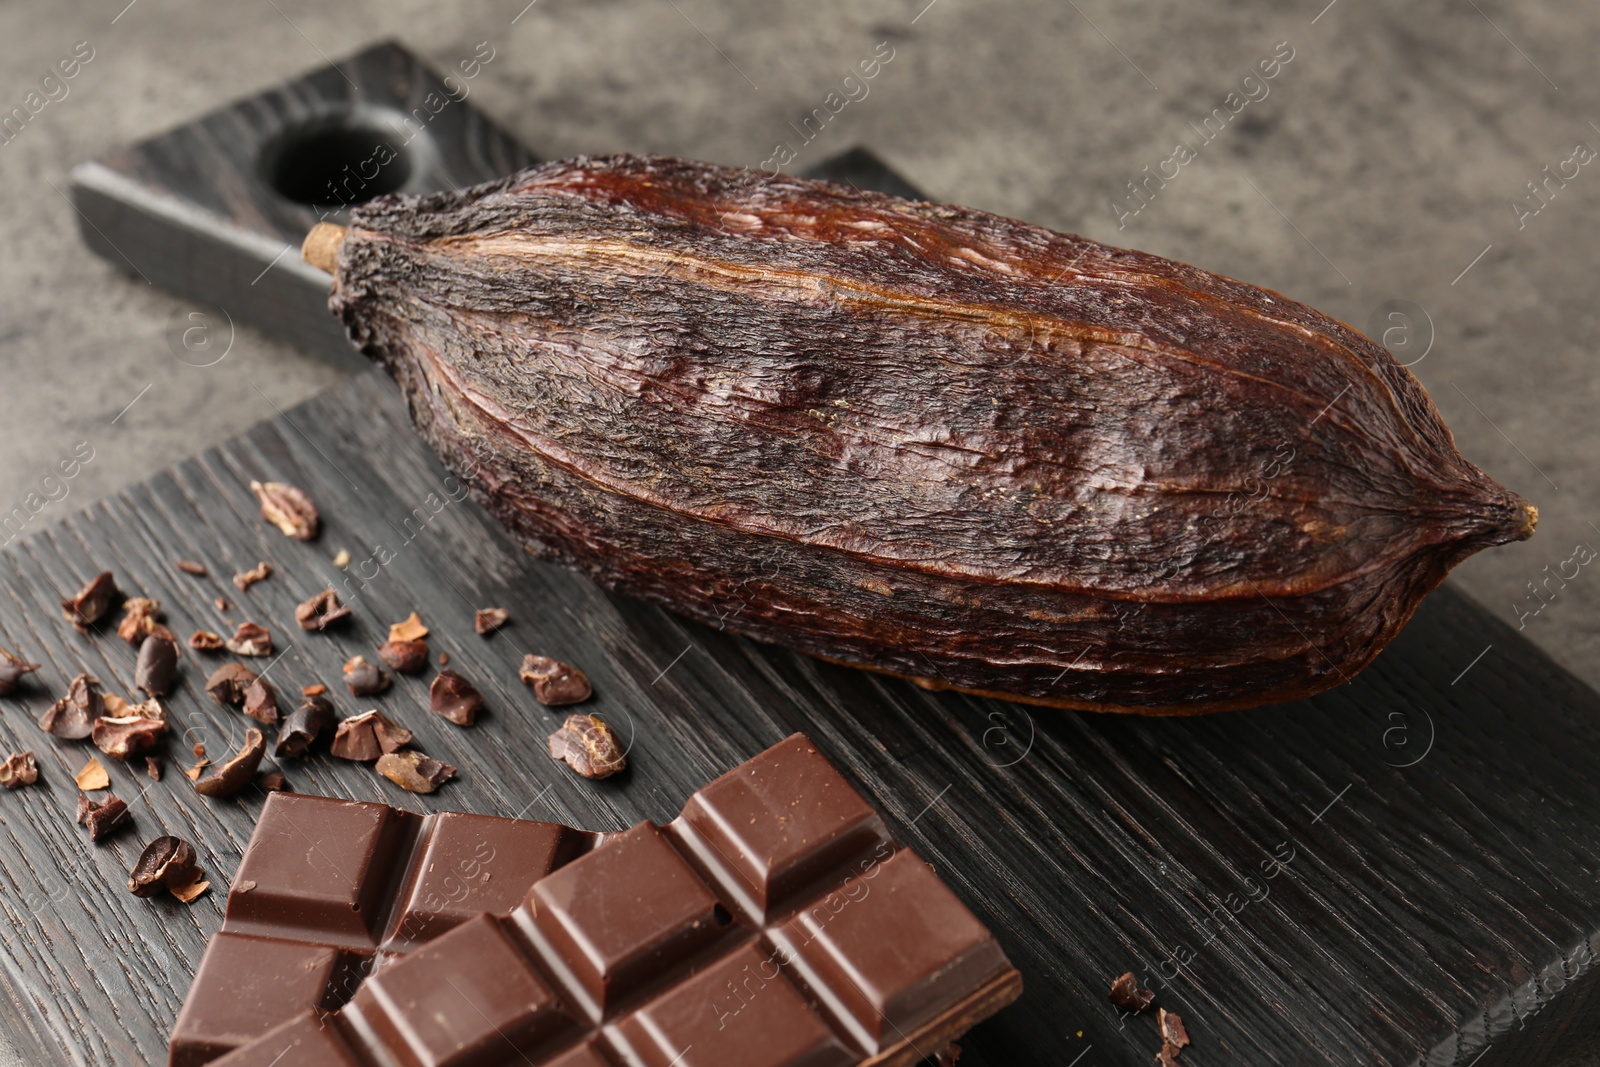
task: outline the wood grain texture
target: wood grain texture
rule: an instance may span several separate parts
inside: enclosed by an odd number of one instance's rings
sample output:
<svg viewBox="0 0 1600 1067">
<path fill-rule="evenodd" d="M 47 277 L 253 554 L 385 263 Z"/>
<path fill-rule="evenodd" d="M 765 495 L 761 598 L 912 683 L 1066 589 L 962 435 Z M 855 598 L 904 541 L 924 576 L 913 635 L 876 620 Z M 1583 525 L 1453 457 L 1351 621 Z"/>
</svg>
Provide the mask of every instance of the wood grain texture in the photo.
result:
<svg viewBox="0 0 1600 1067">
<path fill-rule="evenodd" d="M 900 838 L 930 861 L 997 935 L 1026 980 L 1024 998 L 964 1040 L 964 1064 L 1150 1064 L 1159 1045 L 1153 1013 L 1121 1020 L 1104 997 L 1111 978 L 1132 968 L 1190 1028 L 1185 1064 L 1449 1064 L 1522 1062 L 1515 1042 L 1573 1027 L 1566 1004 L 1584 1000 L 1600 918 L 1594 895 L 1600 698 L 1446 585 L 1379 661 L 1350 684 L 1300 703 L 1191 720 L 1144 720 L 1049 711 L 919 688 L 730 636 L 602 591 L 574 574 L 525 557 L 483 511 L 451 498 L 447 477 L 411 432 L 398 393 L 378 375 L 364 375 L 222 446 L 0 552 L 0 642 L 46 665 L 24 694 L 0 703 L 0 744 L 39 753 L 43 783 L 0 797 L 0 891 L 4 1019 L 39 1063 L 156 1063 L 262 800 L 205 801 L 173 767 L 160 784 L 113 764 L 113 788 L 132 805 L 133 829 L 96 847 L 72 821 L 73 774 L 93 750 L 48 739 L 33 720 L 81 669 L 126 692 L 135 657 L 120 638 L 75 634 L 54 603 L 99 569 L 113 568 L 125 590 L 159 598 L 180 634 L 250 617 L 270 627 L 286 652 L 267 674 L 282 690 L 324 680 L 345 714 L 377 704 L 462 775 L 430 798 L 407 795 L 363 767 L 320 756 L 285 768 L 293 788 L 408 807 L 554 819 L 600 830 L 673 815 L 694 787 L 796 729 L 804 731 L 874 800 Z M 426 678 L 402 678 L 375 702 L 355 702 L 338 683 L 338 666 L 415 608 L 433 629 L 432 646 L 486 693 L 487 713 L 462 730 L 426 712 Z M 544 736 L 560 721 L 517 681 L 516 664 L 531 650 L 579 663 L 596 684 L 593 707 L 629 741 L 630 771 L 599 784 L 581 780 L 543 755 Z M 193 840 L 217 889 L 191 906 L 132 898 L 122 885 L 141 845 L 163 832 Z M 241 737 L 248 720 L 212 702 L 199 685 L 219 659 L 186 652 L 170 755 L 201 739 L 215 756 Z M 257 518 L 250 479 L 282 479 L 305 487 L 321 505 L 326 527 L 317 543 L 294 542 Z M 291 622 L 294 604 L 329 583 L 351 588 L 356 617 L 346 633 L 302 634 Z M 472 611 L 502 605 L 514 621 L 487 639 L 472 633 Z M 275 575 L 240 595 L 228 578 L 264 559 Z M 180 557 L 204 560 L 212 575 L 198 580 L 171 567 Z M 1294 858 L 1269 881 L 1261 865 L 1291 848 Z M 342 547 L 354 555 L 348 579 L 329 560 Z M 211 605 L 217 595 L 239 605 L 224 616 Z"/>
</svg>

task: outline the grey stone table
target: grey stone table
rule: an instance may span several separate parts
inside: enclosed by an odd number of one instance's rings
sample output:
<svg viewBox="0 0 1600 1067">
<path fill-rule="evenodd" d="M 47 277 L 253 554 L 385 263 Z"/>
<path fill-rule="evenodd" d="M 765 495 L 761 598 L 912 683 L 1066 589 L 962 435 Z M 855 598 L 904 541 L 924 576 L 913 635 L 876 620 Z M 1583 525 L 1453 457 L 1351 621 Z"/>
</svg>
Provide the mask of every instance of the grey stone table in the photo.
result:
<svg viewBox="0 0 1600 1067">
<path fill-rule="evenodd" d="M 455 4 L 257 0 L 225 6 L 166 0 L 6 4 L 0 14 L 0 150 L 0 384 L 0 515 L 24 505 L 31 530 L 319 392 L 346 372 L 243 328 L 222 362 L 200 369 L 174 358 L 166 336 L 182 302 L 121 274 L 83 249 L 65 187 L 70 166 L 391 35 L 445 69 L 489 42 L 495 55 L 472 85 L 473 102 L 545 156 L 642 149 L 758 166 L 786 143 L 798 169 L 855 144 L 867 144 L 930 195 L 1148 250 L 1283 291 L 1384 338 L 1429 388 L 1467 456 L 1542 509 L 1537 538 L 1469 560 L 1456 582 L 1591 684 L 1600 685 L 1598 577 L 1544 584 L 1579 543 L 1600 544 L 1600 430 L 1590 416 L 1600 200 L 1600 83 L 1591 58 L 1600 41 L 1600 6 L 1568 0 L 1516 7 L 1501 0 L 1315 0 L 1287 3 L 913 0 L 720 5 L 700 0 L 476 0 Z M 883 41 L 895 58 L 808 143 L 795 128 Z M 70 481 L 50 478 L 62 458 L 88 456 Z"/>
</svg>

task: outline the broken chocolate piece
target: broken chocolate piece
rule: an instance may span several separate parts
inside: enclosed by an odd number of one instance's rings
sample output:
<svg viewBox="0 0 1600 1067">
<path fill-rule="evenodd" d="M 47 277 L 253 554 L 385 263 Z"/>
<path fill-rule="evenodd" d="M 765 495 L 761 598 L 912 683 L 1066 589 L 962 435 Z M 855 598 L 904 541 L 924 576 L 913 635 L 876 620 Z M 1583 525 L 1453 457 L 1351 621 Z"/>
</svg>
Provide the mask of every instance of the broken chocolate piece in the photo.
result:
<svg viewBox="0 0 1600 1067">
<path fill-rule="evenodd" d="M 430 686 L 430 711 L 460 726 L 472 726 L 477 714 L 483 703 L 483 696 L 469 681 L 453 670 L 446 669 L 440 671 Z"/>
<path fill-rule="evenodd" d="M 310 631 L 320 631 L 351 617 L 352 611 L 340 602 L 336 591 L 330 587 L 316 594 L 296 607 L 295 614 L 296 621 L 301 628 Z"/>
<path fill-rule="evenodd" d="M 39 719 L 40 727 L 55 736 L 67 740 L 83 740 L 92 734 L 94 720 L 104 713 L 105 707 L 104 699 L 98 688 L 98 680 L 86 674 L 80 674 L 71 681 L 67 694 L 50 707 Z"/>
<path fill-rule="evenodd" d="M 128 818 L 127 804 L 114 796 L 108 796 L 106 800 L 98 803 L 80 794 L 77 801 L 76 821 L 87 828 L 92 841 L 99 842 L 125 824 Z"/>
<path fill-rule="evenodd" d="M 272 566 L 263 560 L 255 567 L 247 571 L 236 572 L 232 580 L 234 585 L 242 592 L 247 590 L 251 585 L 264 580 L 272 574 Z"/>
<path fill-rule="evenodd" d="M 261 517 L 276 526 L 287 536 L 303 541 L 314 540 L 319 532 L 320 517 L 315 505 L 303 490 L 285 483 L 252 481 L 249 486 L 259 500 Z"/>
<path fill-rule="evenodd" d="M 111 571 L 100 573 L 70 599 L 61 601 L 63 613 L 76 629 L 85 633 L 106 614 L 119 594 Z"/>
<path fill-rule="evenodd" d="M 234 635 L 224 642 L 226 649 L 238 655 L 256 657 L 271 656 L 273 649 L 271 635 L 267 629 L 251 621 L 245 621 L 237 625 Z"/>
<path fill-rule="evenodd" d="M 402 788 L 414 793 L 429 794 L 456 774 L 457 768 L 429 757 L 414 749 L 404 749 L 394 753 L 385 753 L 378 758 L 375 767 L 378 773 Z"/>
<path fill-rule="evenodd" d="M 1110 988 L 1108 999 L 1118 1008 L 1126 1012 L 1137 1013 L 1147 1009 L 1153 1001 L 1155 994 L 1150 990 L 1139 987 L 1135 976 L 1131 971 L 1116 978 Z"/>
<path fill-rule="evenodd" d="M 225 642 L 221 635 L 211 631 L 198 630 L 190 637 L 188 643 L 192 649 L 208 652 L 221 650 L 225 648 Z"/>
<path fill-rule="evenodd" d="M 35 755 L 31 750 L 11 754 L 0 765 L 0 785 L 10 791 L 24 786 L 35 784 L 39 776 Z"/>
<path fill-rule="evenodd" d="M 284 720 L 274 748 L 274 755 L 278 758 L 299 758 L 305 755 L 320 735 L 324 733 L 333 725 L 335 714 L 333 704 L 317 694 L 305 698 L 298 708 L 289 714 Z"/>
<path fill-rule="evenodd" d="M 259 766 L 265 751 L 265 742 L 262 732 L 254 728 L 246 729 L 243 746 L 237 753 L 220 766 L 195 782 L 195 790 L 205 796 L 216 798 L 231 797 L 249 784 Z"/>
<path fill-rule="evenodd" d="M 563 760 L 577 773 L 585 778 L 602 779 L 622 771 L 626 766 L 626 756 L 610 726 L 595 716 L 571 713 L 559 729 L 549 736 L 549 752 L 552 759 Z"/>
<path fill-rule="evenodd" d="M 393 723 L 378 710 L 374 709 L 339 721 L 330 749 L 332 755 L 352 761 L 367 762 L 375 760 L 381 755 L 398 751 L 412 741 L 412 732 Z"/>
<path fill-rule="evenodd" d="M 276 725 L 280 720 L 281 716 L 275 689 L 264 679 L 257 677 L 245 690 L 242 709 L 245 715 L 266 725 Z"/>
<path fill-rule="evenodd" d="M 391 668 L 401 673 L 410 674 L 418 673 L 427 666 L 429 649 L 426 641 L 419 639 L 408 641 L 387 641 L 377 649 L 378 655 Z"/>
<path fill-rule="evenodd" d="M 172 692 L 177 675 L 178 651 L 176 643 L 170 635 L 165 633 L 153 633 L 143 639 L 143 643 L 139 647 L 135 672 L 135 685 L 151 698 L 167 696 Z"/>
<path fill-rule="evenodd" d="M 477 609 L 474 620 L 475 630 L 479 635 L 487 635 L 504 626 L 509 620 L 508 614 L 504 609 L 498 608 Z"/>
<path fill-rule="evenodd" d="M 24 675 L 40 670 L 40 664 L 28 662 L 0 647 L 0 696 L 12 696 Z"/>
<path fill-rule="evenodd" d="M 188 887 L 200 878 L 201 872 L 196 863 L 196 853 L 189 843 L 173 836 L 162 836 L 151 841 L 142 852 L 128 879 L 128 889 L 136 897 L 147 898 L 162 891 Z"/>
<path fill-rule="evenodd" d="M 342 668 L 349 691 L 355 696 L 366 696 L 381 693 L 389 687 L 390 681 L 389 675 L 375 664 L 371 663 L 361 656 L 356 656 L 345 663 Z"/>
<path fill-rule="evenodd" d="M 538 700 L 547 706 L 563 706 L 582 702 L 592 697 L 592 686 L 584 673 L 577 668 L 553 658 L 528 653 L 519 669 L 519 677 L 526 684 L 532 687 Z"/>
<path fill-rule="evenodd" d="M 204 687 L 219 703 L 236 707 L 242 705 L 249 689 L 258 679 L 256 673 L 242 664 L 230 663 L 220 667 L 209 676 Z"/>
</svg>

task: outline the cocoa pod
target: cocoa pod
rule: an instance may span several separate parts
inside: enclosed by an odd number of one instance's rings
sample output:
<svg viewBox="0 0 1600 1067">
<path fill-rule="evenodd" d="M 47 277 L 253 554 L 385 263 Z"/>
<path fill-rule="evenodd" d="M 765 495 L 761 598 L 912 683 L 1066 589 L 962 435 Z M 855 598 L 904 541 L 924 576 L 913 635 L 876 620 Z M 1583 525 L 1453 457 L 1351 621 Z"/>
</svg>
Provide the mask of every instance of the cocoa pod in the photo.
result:
<svg viewBox="0 0 1600 1067">
<path fill-rule="evenodd" d="M 330 304 L 357 349 L 382 362 L 404 391 L 417 427 L 451 470 L 532 551 L 697 620 L 827 658 L 957 689 L 1061 707 L 1167 714 L 1206 712 L 1298 698 L 1348 679 L 1375 657 L 1455 564 L 1478 549 L 1529 537 L 1538 513 L 1462 457 L 1425 390 L 1378 345 L 1336 320 L 1277 294 L 1179 263 L 961 207 L 906 200 L 828 183 L 659 157 L 616 156 L 552 162 L 462 193 L 382 197 L 354 209 L 344 235 L 319 229 L 307 254 L 335 275 Z"/>
</svg>

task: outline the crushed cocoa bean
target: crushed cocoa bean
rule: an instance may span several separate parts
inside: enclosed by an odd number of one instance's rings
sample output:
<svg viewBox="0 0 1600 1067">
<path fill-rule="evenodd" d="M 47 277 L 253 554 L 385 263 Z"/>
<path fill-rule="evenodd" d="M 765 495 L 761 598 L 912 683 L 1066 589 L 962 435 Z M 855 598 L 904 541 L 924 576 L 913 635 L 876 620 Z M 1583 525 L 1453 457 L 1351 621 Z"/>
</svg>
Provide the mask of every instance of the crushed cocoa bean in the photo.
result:
<svg viewBox="0 0 1600 1067">
<path fill-rule="evenodd" d="M 401 673 L 410 674 L 420 673 L 427 665 L 429 649 L 426 641 L 419 639 L 408 641 L 387 641 L 377 649 L 378 655 L 389 667 Z"/>
<path fill-rule="evenodd" d="M 248 690 L 258 679 L 258 675 L 248 667 L 237 663 L 227 663 L 216 669 L 208 678 L 204 688 L 221 704 L 238 707 L 244 703 Z"/>
<path fill-rule="evenodd" d="M 414 749 L 404 749 L 394 753 L 385 753 L 378 758 L 375 767 L 378 773 L 402 788 L 414 793 L 427 794 L 434 792 L 437 787 L 452 778 L 457 772 L 457 768 L 432 758 Z"/>
<path fill-rule="evenodd" d="M 272 567 L 270 563 L 263 561 L 247 571 L 236 572 L 232 580 L 234 585 L 242 592 L 248 590 L 250 586 L 268 578 L 272 572 Z"/>
<path fill-rule="evenodd" d="M 36 759 L 32 750 L 10 754 L 0 765 L 0 785 L 9 791 L 37 783 L 39 775 Z"/>
<path fill-rule="evenodd" d="M 410 642 L 419 641 L 427 637 L 430 631 L 421 621 L 417 613 L 413 611 L 406 619 L 399 623 L 391 624 L 389 628 L 389 642 Z"/>
<path fill-rule="evenodd" d="M 344 663 L 342 670 L 347 686 L 352 695 L 360 697 L 378 694 L 386 690 L 390 684 L 389 675 L 379 667 L 359 655 Z"/>
<path fill-rule="evenodd" d="M 162 780 L 163 770 L 163 765 L 162 760 L 158 757 L 146 757 L 146 768 L 148 776 L 153 780 L 158 781 Z"/>
<path fill-rule="evenodd" d="M 131 715 L 118 717 L 103 716 L 96 719 L 92 731 L 92 739 L 96 747 L 109 756 L 124 761 L 135 755 L 151 750 L 168 729 L 167 723 L 163 720 L 148 718 L 142 715 Z M 80 781 L 80 788 L 94 788 L 83 785 Z"/>
<path fill-rule="evenodd" d="M 225 648 L 225 642 L 221 635 L 211 631 L 198 630 L 189 638 L 188 645 L 193 649 L 205 652 L 218 651 Z"/>
<path fill-rule="evenodd" d="M 1138 986 L 1135 975 L 1131 972 L 1127 972 L 1115 979 L 1110 988 L 1108 999 L 1118 1008 L 1126 1012 L 1137 1013 L 1147 1009 L 1153 1001 L 1155 995 L 1153 991 Z"/>
<path fill-rule="evenodd" d="M 59 738 L 67 740 L 83 740 L 92 734 L 94 720 L 104 713 L 105 703 L 96 677 L 81 673 L 70 682 L 67 694 L 50 707 L 38 720 L 41 728 Z"/>
<path fill-rule="evenodd" d="M 538 700 L 546 706 L 563 706 L 582 702 L 592 697 L 592 686 L 584 673 L 576 667 L 552 658 L 528 653 L 519 669 L 519 677 L 526 684 L 532 687 Z"/>
<path fill-rule="evenodd" d="M 383 754 L 396 752 L 411 742 L 412 732 L 393 723 L 379 711 L 374 709 L 343 720 L 338 725 L 330 749 L 331 754 L 336 757 L 359 762 L 371 762 Z"/>
<path fill-rule="evenodd" d="M 480 692 L 462 676 L 453 670 L 445 669 L 439 672 L 430 686 L 430 711 L 460 726 L 470 726 L 474 724 L 477 714 L 483 703 L 483 698 Z"/>
<path fill-rule="evenodd" d="M 330 587 L 316 594 L 296 607 L 295 614 L 296 621 L 301 628 L 310 631 L 321 631 L 350 617 L 352 610 L 341 603 L 335 590 Z"/>
<path fill-rule="evenodd" d="M 306 696 L 302 704 L 284 719 L 274 749 L 274 756 L 279 759 L 304 757 L 321 734 L 325 733 L 334 724 L 335 710 L 331 703 L 319 695 Z"/>
<path fill-rule="evenodd" d="M 246 621 L 238 624 L 233 636 L 224 642 L 226 648 L 237 655 L 256 657 L 270 656 L 274 650 L 270 633 L 267 629 L 251 621 Z"/>
<path fill-rule="evenodd" d="M 14 693 L 25 675 L 39 670 L 41 665 L 26 661 L 0 647 L 0 696 L 8 696 Z"/>
<path fill-rule="evenodd" d="M 155 632 L 166 630 L 159 622 L 163 616 L 159 602 L 146 597 L 128 597 L 123 604 L 124 614 L 118 625 L 117 632 L 119 637 L 137 647 L 146 637 Z"/>
<path fill-rule="evenodd" d="M 96 758 L 92 757 L 75 776 L 75 781 L 79 789 L 85 792 L 91 792 L 109 788 L 110 784 L 109 774 L 103 764 Z"/>
<path fill-rule="evenodd" d="M 194 782 L 196 791 L 208 797 L 221 798 L 233 796 L 251 782 L 265 753 L 265 742 L 262 732 L 254 728 L 246 729 L 244 742 L 239 751 L 218 767 Z"/>
<path fill-rule="evenodd" d="M 145 898 L 153 896 L 164 890 L 188 888 L 201 878 L 202 873 L 197 865 L 195 849 L 188 843 L 174 836 L 162 836 L 153 840 L 144 848 L 128 879 L 128 889 L 135 896 Z"/>
<path fill-rule="evenodd" d="M 275 688 L 264 679 L 258 677 L 248 685 L 245 691 L 242 709 L 245 715 L 266 725 L 276 725 L 282 719 Z"/>
<path fill-rule="evenodd" d="M 127 823 L 128 817 L 127 804 L 115 796 L 108 796 L 104 802 L 96 802 L 80 794 L 77 800 L 76 822 L 87 828 L 91 841 L 98 843 Z"/>
<path fill-rule="evenodd" d="M 107 613 L 119 595 L 112 572 L 107 571 L 96 576 L 71 598 L 60 603 L 66 619 L 79 631 L 85 633 Z"/>
<path fill-rule="evenodd" d="M 198 577 L 204 577 L 208 575 L 208 570 L 205 564 L 197 561 L 189 560 L 178 560 L 173 564 L 176 568 L 187 574 Z"/>
<path fill-rule="evenodd" d="M 176 680 L 179 655 L 176 641 L 168 633 L 152 633 L 143 639 L 138 652 L 135 671 L 135 685 L 149 697 L 163 697 L 171 694 Z"/>
<path fill-rule="evenodd" d="M 290 792 L 285 776 L 281 770 L 272 769 L 258 772 L 255 777 L 254 784 L 261 792 Z"/>
<path fill-rule="evenodd" d="M 504 626 L 509 620 L 509 616 L 505 609 L 497 608 L 478 609 L 475 613 L 474 625 L 476 633 L 485 636 Z"/>
<path fill-rule="evenodd" d="M 551 758 L 567 762 L 575 772 L 586 778 L 597 779 L 606 778 L 626 768 L 626 757 L 611 727 L 596 716 L 570 713 L 561 728 L 549 735 L 549 751 Z"/>
<path fill-rule="evenodd" d="M 250 487 L 260 503 L 261 517 L 276 526 L 287 536 L 303 541 L 313 541 L 319 532 L 320 520 L 317 508 L 304 491 L 287 483 L 251 481 Z"/>
</svg>

